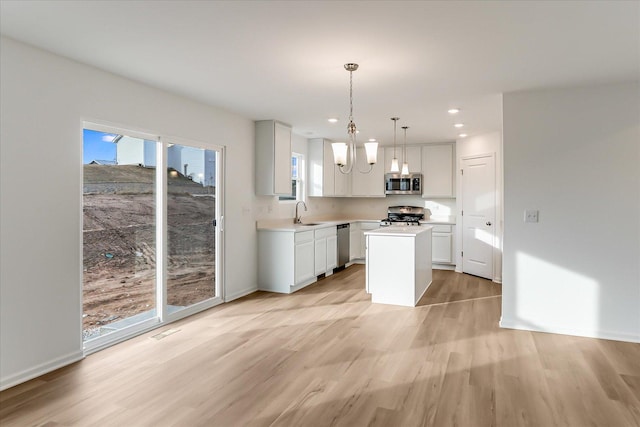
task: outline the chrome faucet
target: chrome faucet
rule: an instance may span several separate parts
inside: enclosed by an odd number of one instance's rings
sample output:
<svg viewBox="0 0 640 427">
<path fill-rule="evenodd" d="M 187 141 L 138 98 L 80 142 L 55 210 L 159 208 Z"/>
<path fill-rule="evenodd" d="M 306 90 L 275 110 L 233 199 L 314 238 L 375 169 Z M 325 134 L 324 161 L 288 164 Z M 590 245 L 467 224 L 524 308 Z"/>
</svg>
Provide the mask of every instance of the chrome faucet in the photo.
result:
<svg viewBox="0 0 640 427">
<path fill-rule="evenodd" d="M 298 209 L 300 204 L 301 204 L 304 206 L 304 210 L 307 211 L 307 207 L 304 201 L 300 201 L 296 203 L 294 223 L 299 224 L 301 224 L 302 223 L 301 218 L 298 213 Z"/>
</svg>

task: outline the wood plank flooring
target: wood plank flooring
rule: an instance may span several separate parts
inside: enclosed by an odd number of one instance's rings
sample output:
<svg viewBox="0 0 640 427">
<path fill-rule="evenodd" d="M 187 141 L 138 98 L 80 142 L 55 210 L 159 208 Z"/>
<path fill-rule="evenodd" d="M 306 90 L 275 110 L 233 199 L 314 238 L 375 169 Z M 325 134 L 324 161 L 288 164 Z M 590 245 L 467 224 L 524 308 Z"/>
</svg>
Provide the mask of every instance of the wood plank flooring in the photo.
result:
<svg viewBox="0 0 640 427">
<path fill-rule="evenodd" d="M 473 426 L 640 426 L 640 344 L 500 329 L 500 286 L 480 278 L 435 269 L 433 284 L 416 309 L 374 304 L 364 290 L 363 266 L 353 266 L 290 296 L 258 292 L 91 355 L 82 361 L 0 393 L 0 425 L 7 426 Z M 151 337 L 167 329 L 180 330 L 159 340 Z"/>
</svg>

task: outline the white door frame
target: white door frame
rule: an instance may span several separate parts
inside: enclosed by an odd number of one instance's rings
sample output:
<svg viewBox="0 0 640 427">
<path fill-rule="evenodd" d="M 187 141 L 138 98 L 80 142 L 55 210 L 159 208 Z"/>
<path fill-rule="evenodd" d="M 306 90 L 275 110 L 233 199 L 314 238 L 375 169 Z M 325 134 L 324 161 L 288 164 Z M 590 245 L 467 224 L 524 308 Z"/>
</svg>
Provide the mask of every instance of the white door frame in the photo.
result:
<svg viewBox="0 0 640 427">
<path fill-rule="evenodd" d="M 463 188 L 462 165 L 463 161 L 487 157 L 491 157 L 494 162 L 494 199 L 493 214 L 495 226 L 491 228 L 492 238 L 494 243 L 492 251 L 492 275 L 491 280 L 497 283 L 501 283 L 501 275 L 498 269 L 500 263 L 498 262 L 500 254 L 501 239 L 498 230 L 502 222 L 499 210 L 500 203 L 499 200 L 499 185 L 498 174 L 499 166 L 497 163 L 497 157 L 495 152 L 487 152 L 460 157 L 458 161 L 458 191 L 459 199 L 457 204 L 459 208 L 460 214 L 456 229 L 457 231 L 457 238 L 458 248 L 456 252 L 456 272 L 463 272 L 463 260 L 462 253 L 464 250 L 464 216 L 462 213 L 462 208 L 464 200 Z"/>
<path fill-rule="evenodd" d="M 156 317 L 86 342 L 82 340 L 84 356 L 111 346 L 146 332 L 220 304 L 224 302 L 225 284 L 225 223 L 224 219 L 225 195 L 224 187 L 226 150 L 225 146 L 207 144 L 178 137 L 162 136 L 158 133 L 137 130 L 133 127 L 111 124 L 102 124 L 92 120 L 84 120 L 81 128 L 108 133 L 123 134 L 134 137 L 153 141 L 157 141 L 156 148 L 156 195 L 156 217 L 163 220 L 156 222 Z M 215 242 L 216 248 L 215 275 L 215 297 L 195 304 L 172 314 L 166 312 L 166 290 L 167 218 L 167 180 L 165 171 L 167 166 L 167 147 L 171 143 L 216 151 L 216 225 Z M 79 241 L 80 253 L 79 289 L 81 306 L 80 313 L 83 313 L 83 232 L 83 203 L 80 203 L 80 237 Z M 79 195 L 82 201 L 83 191 L 82 185 L 79 189 Z"/>
<path fill-rule="evenodd" d="M 164 171 L 167 166 L 166 155 L 169 144 L 174 144 L 207 150 L 216 151 L 216 180 L 215 217 L 216 221 L 215 236 L 216 255 L 215 266 L 215 297 L 194 304 L 186 308 L 170 314 L 164 312 L 166 308 L 166 273 L 166 257 L 163 258 L 163 280 L 162 284 L 163 296 L 163 313 L 162 324 L 176 321 L 220 304 L 224 302 L 224 251 L 224 180 L 225 146 L 207 145 L 202 142 L 178 137 L 160 137 L 163 142 L 162 147 Z M 167 204 L 165 200 L 162 226 L 167 232 Z M 168 239 L 165 231 L 162 237 L 164 254 L 168 253 Z M 167 186 L 166 173 L 163 184 L 163 196 L 167 195 Z"/>
</svg>

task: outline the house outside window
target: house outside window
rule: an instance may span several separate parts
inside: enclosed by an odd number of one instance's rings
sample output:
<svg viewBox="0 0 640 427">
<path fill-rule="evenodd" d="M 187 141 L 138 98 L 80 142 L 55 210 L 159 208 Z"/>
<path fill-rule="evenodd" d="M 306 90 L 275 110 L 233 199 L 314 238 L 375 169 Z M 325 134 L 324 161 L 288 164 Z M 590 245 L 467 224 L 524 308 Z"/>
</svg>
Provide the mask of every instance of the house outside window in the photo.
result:
<svg viewBox="0 0 640 427">
<path fill-rule="evenodd" d="M 304 190 L 305 186 L 304 179 L 304 155 L 297 153 L 292 153 L 291 166 L 291 194 L 286 196 L 280 196 L 279 200 L 284 202 L 291 201 L 304 201 Z"/>
</svg>

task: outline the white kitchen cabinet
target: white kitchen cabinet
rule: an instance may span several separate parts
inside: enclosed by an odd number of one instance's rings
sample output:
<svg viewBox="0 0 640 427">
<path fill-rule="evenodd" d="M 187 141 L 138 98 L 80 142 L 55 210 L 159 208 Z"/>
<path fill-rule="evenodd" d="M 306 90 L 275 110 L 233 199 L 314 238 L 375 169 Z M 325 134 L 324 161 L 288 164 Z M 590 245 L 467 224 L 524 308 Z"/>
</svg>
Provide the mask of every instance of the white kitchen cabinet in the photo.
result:
<svg viewBox="0 0 640 427">
<path fill-rule="evenodd" d="M 368 173 L 361 173 L 357 170 L 354 170 L 351 175 L 351 195 L 355 197 L 385 197 L 384 181 L 385 165 L 385 160 L 384 149 L 378 146 L 377 155 L 377 163 L 373 165 L 372 170 Z M 356 148 L 357 158 L 357 163 L 353 168 L 365 171 L 369 169 L 364 148 Z"/>
<path fill-rule="evenodd" d="M 309 140 L 308 156 L 309 158 L 309 196 L 320 197 L 348 196 L 349 192 L 349 175 L 345 175 L 340 172 L 334 162 L 333 152 L 331 147 L 332 141 L 325 139 L 320 138 Z"/>
<path fill-rule="evenodd" d="M 314 238 L 312 230 L 307 232 L 295 233 L 295 251 L 294 255 L 295 261 L 294 272 L 295 280 L 295 284 L 299 284 L 315 278 L 314 263 Z"/>
<path fill-rule="evenodd" d="M 455 264 L 454 235 L 453 225 L 442 225 L 434 224 L 432 232 L 432 242 L 433 246 L 432 251 L 432 263 L 434 264 L 434 268 L 449 269 Z"/>
<path fill-rule="evenodd" d="M 455 148 L 453 144 L 440 144 L 436 145 L 426 145 L 422 146 L 422 159 L 423 187 L 422 198 L 451 198 L 455 197 L 455 176 L 454 172 L 455 168 Z"/>
<path fill-rule="evenodd" d="M 314 248 L 315 254 L 314 269 L 315 277 L 322 274 L 329 275 L 333 273 L 333 268 L 337 267 L 337 231 L 336 227 L 328 227 L 315 230 L 314 239 Z"/>
<path fill-rule="evenodd" d="M 366 239 L 364 233 L 368 231 L 373 230 L 380 228 L 380 221 L 365 221 L 361 222 L 360 221 L 359 241 L 358 254 L 358 258 L 363 259 L 366 257 Z"/>
<path fill-rule="evenodd" d="M 422 173 L 421 146 L 407 146 L 406 150 L 410 173 Z M 394 149 L 391 147 L 384 147 L 384 162 L 385 166 L 384 171 L 386 173 L 390 172 Z M 403 160 L 402 149 L 402 145 L 398 145 L 396 148 L 396 155 L 398 162 L 399 170 L 401 170 Z"/>
<path fill-rule="evenodd" d="M 361 238 L 360 223 L 356 222 L 352 222 L 350 225 L 350 249 L 349 260 L 353 261 L 363 257 L 360 255 Z"/>
<path fill-rule="evenodd" d="M 338 166 L 334 165 L 334 174 L 335 187 L 334 196 L 339 197 L 349 196 L 351 192 L 351 174 L 345 174 L 341 172 Z M 333 156 L 332 161 L 333 163 Z"/>
<path fill-rule="evenodd" d="M 416 305 L 431 284 L 432 280 L 431 252 L 432 248 L 431 234 L 432 230 L 428 227 L 386 227 L 381 229 L 366 232 L 367 246 L 365 280 L 367 292 L 371 294 L 372 303 L 392 304 L 412 307 Z"/>
<path fill-rule="evenodd" d="M 333 269 L 337 268 L 337 235 L 333 235 L 326 238 L 327 244 L 327 272 L 333 273 Z"/>
<path fill-rule="evenodd" d="M 302 288 L 316 281 L 314 253 L 314 230 L 296 232 L 292 231 L 280 231 L 258 230 L 258 288 L 262 290 L 283 293 L 290 293 Z"/>
<path fill-rule="evenodd" d="M 256 195 L 290 195 L 292 186 L 291 177 L 291 127 L 283 123 L 273 120 L 255 121 L 255 141 Z"/>
</svg>

